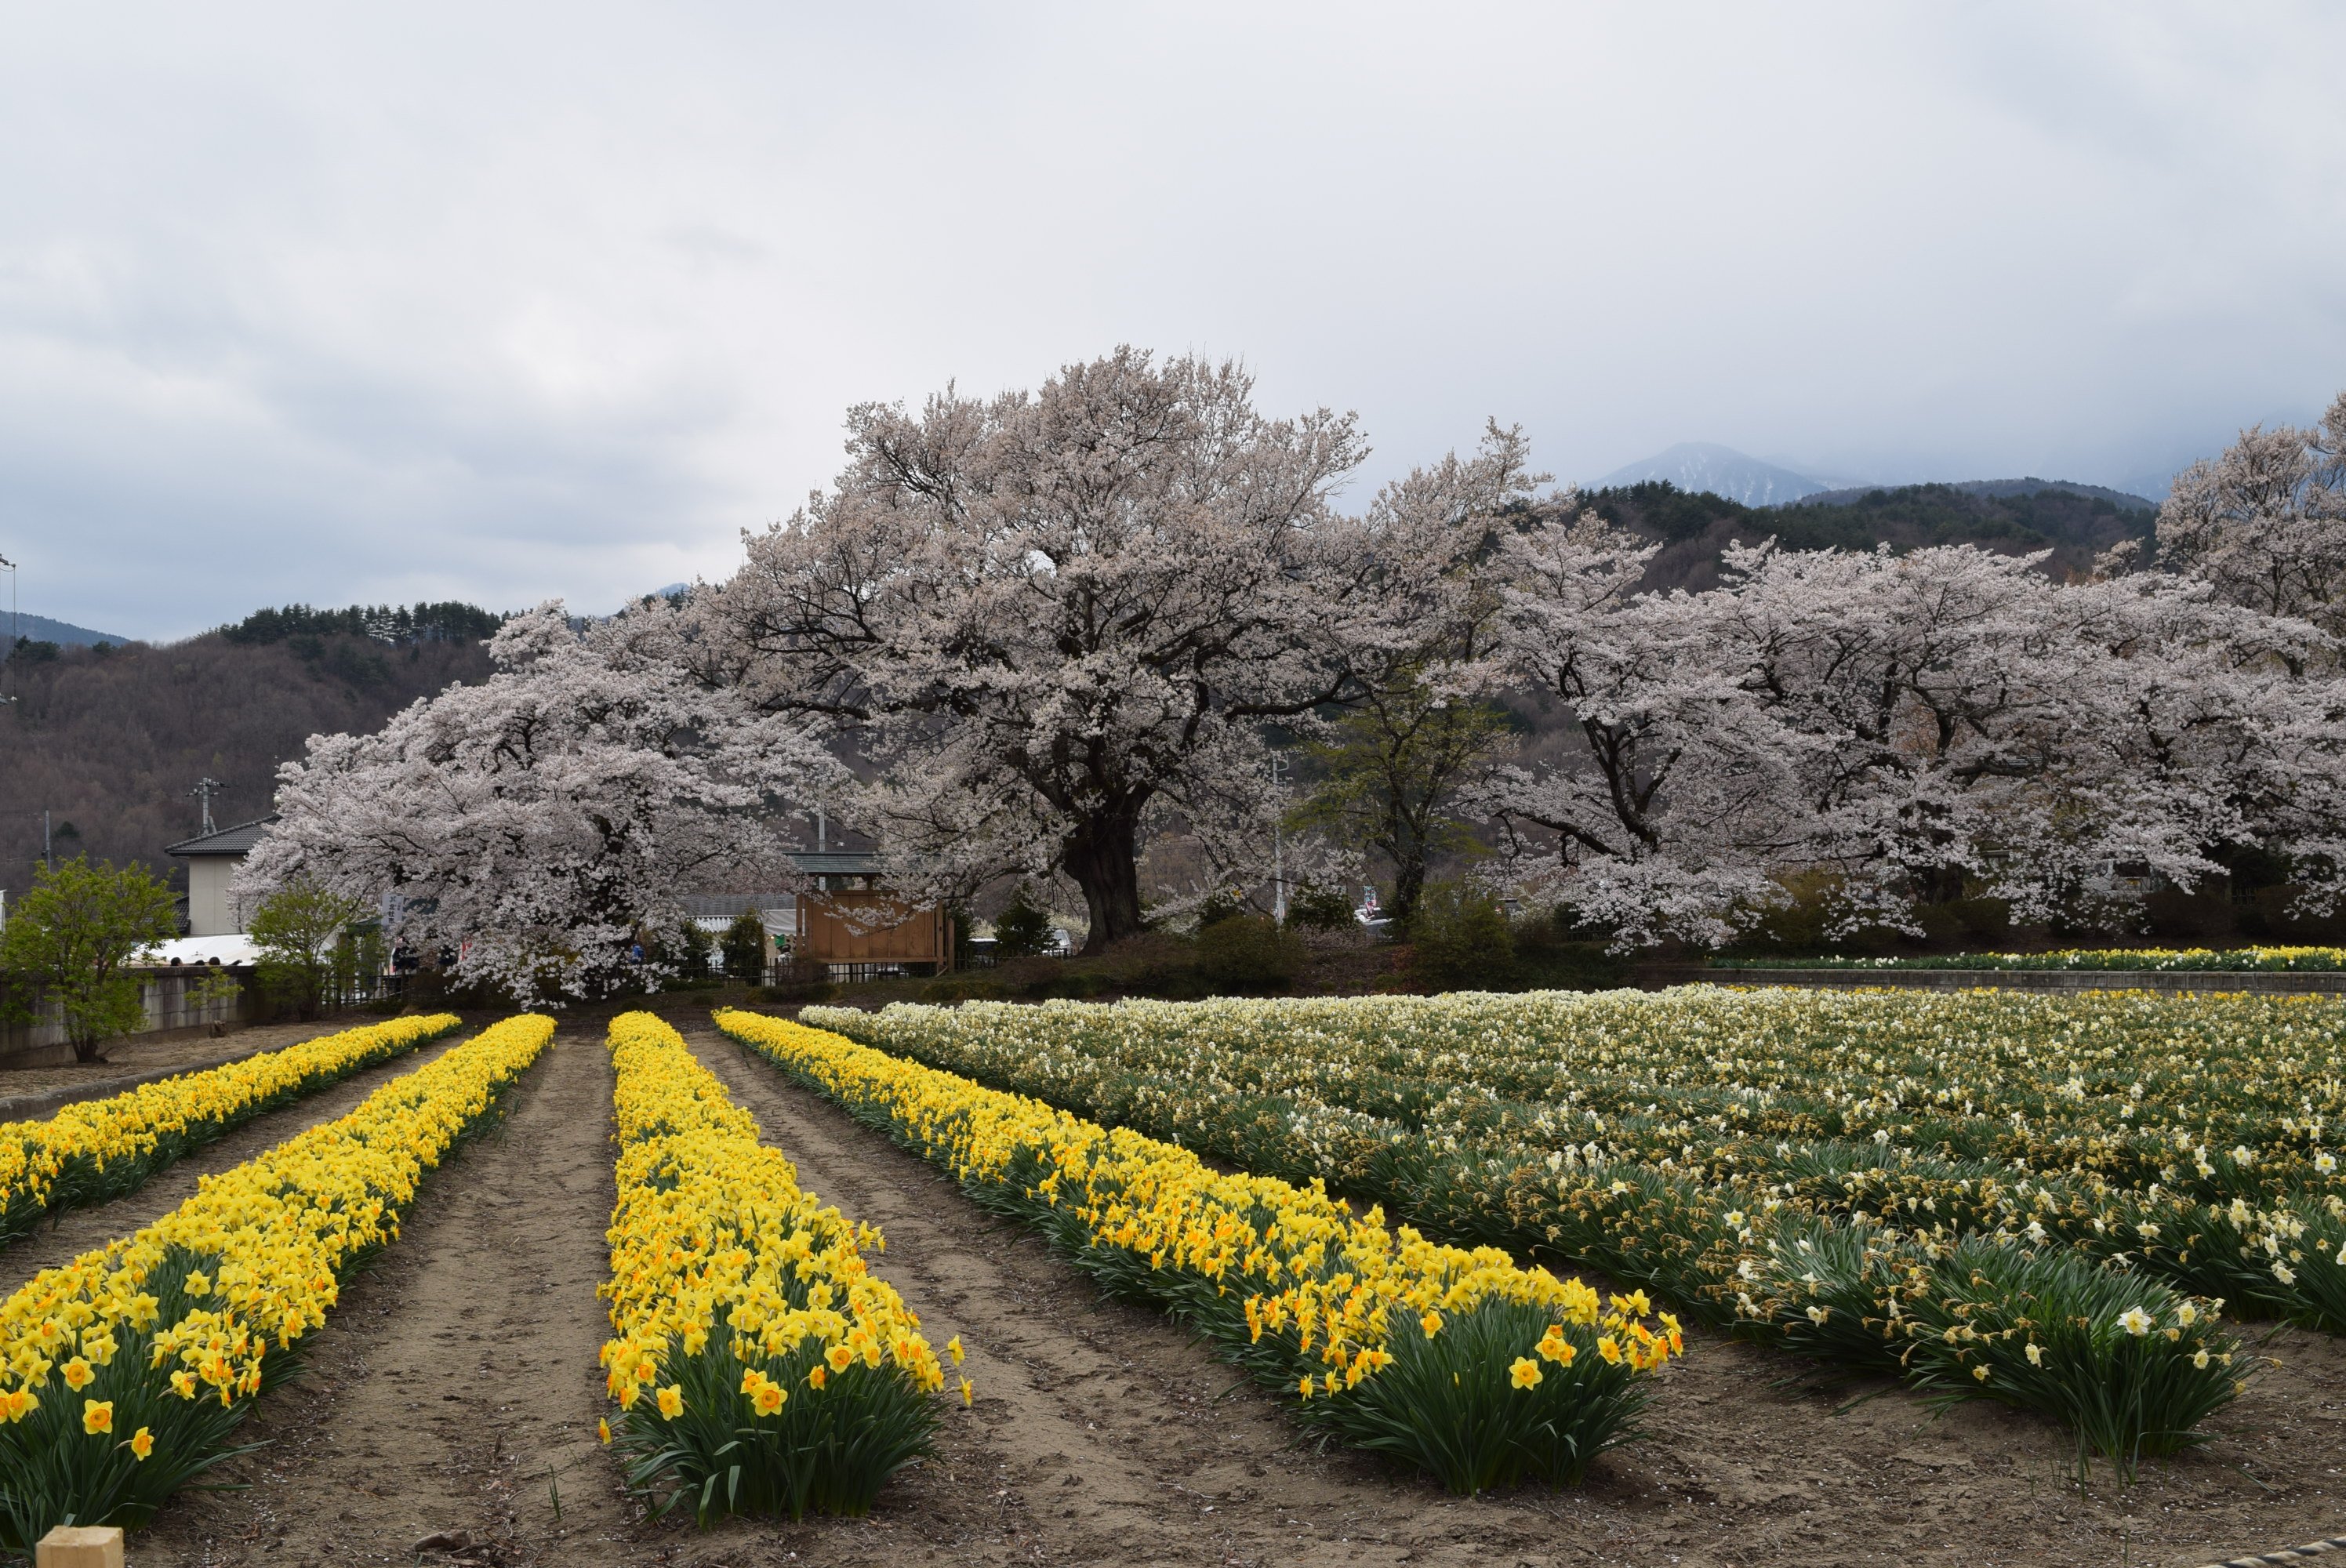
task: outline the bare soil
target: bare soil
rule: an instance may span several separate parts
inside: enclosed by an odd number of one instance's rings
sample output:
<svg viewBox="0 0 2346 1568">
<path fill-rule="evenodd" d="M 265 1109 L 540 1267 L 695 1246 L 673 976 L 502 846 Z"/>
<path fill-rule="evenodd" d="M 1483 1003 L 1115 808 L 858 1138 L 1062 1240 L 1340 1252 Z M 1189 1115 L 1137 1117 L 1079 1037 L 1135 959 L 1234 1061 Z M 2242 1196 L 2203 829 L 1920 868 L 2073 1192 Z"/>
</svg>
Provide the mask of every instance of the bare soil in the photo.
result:
<svg viewBox="0 0 2346 1568">
<path fill-rule="evenodd" d="M 424 1189 L 400 1244 L 349 1288 L 331 1324 L 310 1342 L 308 1378 L 266 1400 L 248 1434 L 271 1446 L 233 1468 L 246 1492 L 183 1494 L 132 1547 L 139 1567 L 373 1563 L 757 1565 L 789 1563 L 1833 1564 L 2197 1564 L 2346 1530 L 2346 1352 L 2330 1337 L 2281 1330 L 2267 1348 L 2283 1360 L 2218 1419 L 2216 1442 L 2121 1488 L 2102 1470 L 2082 1489 L 2060 1432 L 2018 1413 L 1979 1405 L 1937 1417 L 1895 1385 L 1804 1388 L 1786 1359 L 1701 1334 L 1665 1377 L 1642 1445 L 1603 1458 L 1585 1491 L 1461 1500 L 1370 1460 L 1303 1447 L 1281 1410 L 1168 1320 L 1108 1300 L 1025 1233 L 990 1218 L 938 1174 L 715 1034 L 702 1012 L 677 1012 L 688 1040 L 827 1201 L 886 1230 L 882 1268 L 937 1339 L 961 1334 L 979 1399 L 949 1413 L 934 1456 L 899 1476 L 866 1520 L 730 1521 L 708 1532 L 645 1518 L 592 1431 L 603 1406 L 597 1351 L 608 1329 L 597 1298 L 611 1195 L 607 1069 L 597 1017 L 574 1019 L 518 1091 L 504 1129 L 468 1146 Z M 412 1550 L 427 1534 L 460 1532 L 464 1552 Z"/>
<path fill-rule="evenodd" d="M 0 1069 L 0 1102 L 62 1090 L 95 1090 L 151 1072 L 207 1068 L 261 1052 L 273 1050 L 379 1020 L 359 1016 L 319 1022 L 268 1024 L 239 1029 L 221 1038 L 193 1033 L 168 1040 L 143 1042 L 137 1035 L 107 1044 L 102 1062 Z"/>
</svg>

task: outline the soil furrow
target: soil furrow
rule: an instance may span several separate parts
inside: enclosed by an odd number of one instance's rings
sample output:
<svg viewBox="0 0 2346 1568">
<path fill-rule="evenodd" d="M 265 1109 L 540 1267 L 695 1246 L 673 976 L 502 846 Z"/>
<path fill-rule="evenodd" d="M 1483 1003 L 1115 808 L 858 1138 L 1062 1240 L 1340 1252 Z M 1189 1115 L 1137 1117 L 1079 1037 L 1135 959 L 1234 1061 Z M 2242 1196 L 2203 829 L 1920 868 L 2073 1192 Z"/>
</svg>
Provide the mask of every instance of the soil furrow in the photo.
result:
<svg viewBox="0 0 2346 1568">
<path fill-rule="evenodd" d="M 608 1326 L 596 1292 L 607 1268 L 603 1237 L 612 1202 L 609 1066 L 597 1019 L 566 1027 L 515 1090 L 505 1124 L 471 1142 L 431 1178 L 410 1214 L 402 1239 L 346 1288 L 326 1328 L 305 1343 L 306 1376 L 262 1401 L 246 1437 L 270 1446 L 231 1468 L 244 1492 L 181 1494 L 132 1546 L 140 1566 L 413 1563 L 422 1538 L 460 1532 L 470 1549 L 452 1560 L 479 1564 L 602 1564 L 648 1561 L 632 1542 L 634 1510 L 618 1491 L 619 1473 L 594 1433 L 602 1407 L 597 1354 Z"/>
<path fill-rule="evenodd" d="M 105 1204 L 63 1210 L 45 1222 L 37 1232 L 0 1251 L 0 1287 L 12 1291 L 42 1269 L 62 1264 L 161 1218 L 195 1193 L 203 1176 L 227 1171 L 309 1128 L 344 1115 L 389 1080 L 419 1067 L 474 1031 L 467 1029 L 357 1073 L 292 1103 L 256 1117 L 185 1156 L 136 1190 Z M 335 1027 L 321 1027 L 310 1038 L 339 1031 Z"/>
</svg>

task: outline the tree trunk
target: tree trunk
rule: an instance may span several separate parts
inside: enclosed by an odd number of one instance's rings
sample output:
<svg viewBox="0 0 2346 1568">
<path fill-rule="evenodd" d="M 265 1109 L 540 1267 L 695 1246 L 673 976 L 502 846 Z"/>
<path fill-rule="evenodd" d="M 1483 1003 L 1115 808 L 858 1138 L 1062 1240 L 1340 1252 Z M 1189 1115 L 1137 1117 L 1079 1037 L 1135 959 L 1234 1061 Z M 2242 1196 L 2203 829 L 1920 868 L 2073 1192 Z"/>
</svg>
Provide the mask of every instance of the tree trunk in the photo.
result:
<svg viewBox="0 0 2346 1568">
<path fill-rule="evenodd" d="M 1425 860 L 1423 850 L 1405 855 L 1396 853 L 1392 904 L 1386 913 L 1396 930 L 1404 930 L 1413 917 L 1422 900 L 1426 873 Z"/>
<path fill-rule="evenodd" d="M 1115 941 L 1139 933 L 1143 928 L 1137 881 L 1137 809 L 1105 812 L 1084 822 L 1067 840 L 1062 865 L 1084 893 L 1090 927 L 1080 955 L 1096 956 Z"/>
</svg>

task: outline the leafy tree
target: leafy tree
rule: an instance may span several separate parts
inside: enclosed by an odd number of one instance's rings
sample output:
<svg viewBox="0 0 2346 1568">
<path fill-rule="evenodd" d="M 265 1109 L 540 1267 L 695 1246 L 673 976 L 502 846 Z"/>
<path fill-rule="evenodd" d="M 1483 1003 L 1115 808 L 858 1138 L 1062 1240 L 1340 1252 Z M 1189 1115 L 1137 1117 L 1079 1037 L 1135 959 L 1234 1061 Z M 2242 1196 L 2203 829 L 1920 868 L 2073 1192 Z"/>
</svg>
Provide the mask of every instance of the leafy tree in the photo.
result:
<svg viewBox="0 0 2346 1568">
<path fill-rule="evenodd" d="M 694 980 L 705 978 L 711 973 L 716 944 L 710 933 L 695 921 L 686 919 L 678 928 L 674 961 L 681 976 Z"/>
<path fill-rule="evenodd" d="M 1048 911 L 1035 901 L 1026 884 L 1021 883 L 1014 891 L 1010 901 L 994 922 L 996 954 L 1000 959 L 1045 953 L 1053 944 L 1054 936 Z"/>
<path fill-rule="evenodd" d="M 314 1019 L 346 988 L 340 969 L 355 969 L 355 952 L 345 961 L 340 952 L 351 927 L 371 912 L 373 901 L 354 894 L 335 891 L 310 876 L 294 878 L 258 903 L 248 932 L 260 952 L 256 976 L 265 994 L 291 1008 L 303 1022 Z"/>
<path fill-rule="evenodd" d="M 730 922 L 718 942 L 725 975 L 748 983 L 760 983 L 764 977 L 768 941 L 766 929 L 758 912 L 747 910 Z"/>
<path fill-rule="evenodd" d="M 1404 924 L 1414 915 L 1433 855 L 1473 849 L 1476 842 L 1472 828 L 1454 815 L 1451 809 L 1481 769 L 1513 742 L 1512 726 L 1505 712 L 1487 703 L 1442 699 L 1421 679 L 1371 693 L 1309 749 L 1322 773 L 1319 784 L 1297 812 L 1298 823 L 1381 851 L 1393 864 L 1392 919 Z"/>
<path fill-rule="evenodd" d="M 135 1029 L 144 1017 L 140 982 L 123 968 L 139 951 L 177 935 L 177 918 L 172 893 L 142 867 L 92 864 L 79 856 L 36 872 L 34 885 L 12 909 L 5 928 L 0 928 L 0 968 L 39 987 L 57 1004 L 77 1062 L 99 1062 L 102 1043 Z M 19 1018 L 31 1019 L 31 1010 L 20 1000 L 11 1009 Z"/>
</svg>

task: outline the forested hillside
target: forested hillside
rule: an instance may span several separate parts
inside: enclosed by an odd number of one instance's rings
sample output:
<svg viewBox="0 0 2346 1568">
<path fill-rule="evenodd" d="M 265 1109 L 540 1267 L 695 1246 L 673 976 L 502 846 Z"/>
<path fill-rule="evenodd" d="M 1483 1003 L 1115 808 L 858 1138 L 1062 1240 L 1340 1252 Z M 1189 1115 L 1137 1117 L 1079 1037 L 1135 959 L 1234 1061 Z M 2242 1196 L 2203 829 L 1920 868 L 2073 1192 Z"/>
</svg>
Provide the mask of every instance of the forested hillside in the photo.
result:
<svg viewBox="0 0 2346 1568">
<path fill-rule="evenodd" d="M 215 821 L 223 826 L 268 812 L 278 763 L 299 755 L 312 732 L 372 729 L 416 697 L 486 677 L 490 664 L 481 642 L 499 618 L 468 606 L 418 606 L 413 609 L 265 610 L 240 624 L 170 646 L 130 645 L 105 650 L 26 641 L 8 662 L 20 701 L 0 708 L 0 887 L 23 888 L 41 851 L 42 809 L 50 810 L 56 850 L 177 870 L 160 850 L 199 830 L 201 807 L 188 791 L 206 775 L 226 787 L 214 801 Z"/>
<path fill-rule="evenodd" d="M 1785 549 L 1871 549 L 1884 541 L 1900 549 L 1933 545 L 1975 544 L 2008 555 L 2052 549 L 2048 569 L 2060 577 L 2083 575 L 2097 555 L 2125 538 L 2148 536 L 2157 513 L 2123 507 L 2107 497 L 2048 487 L 2031 494 L 1989 494 L 1943 484 L 1872 490 L 1850 500 L 1810 501 L 1759 509 L 1708 493 L 1688 493 L 1662 482 L 1584 492 L 1583 501 L 1609 521 L 1664 543 L 1648 576 L 1649 586 L 1705 588 L 1717 585 L 1719 553 L 1729 541 L 1754 543 L 1774 536 Z"/>
</svg>

